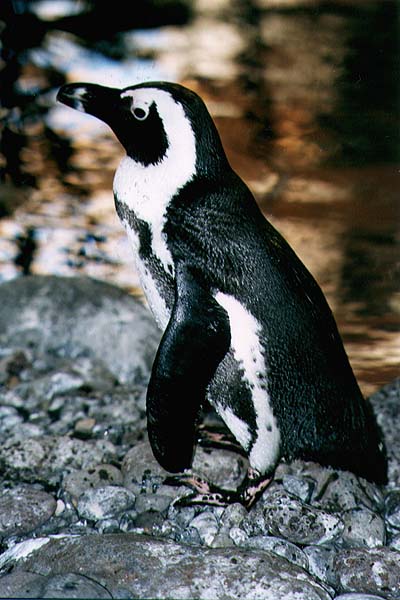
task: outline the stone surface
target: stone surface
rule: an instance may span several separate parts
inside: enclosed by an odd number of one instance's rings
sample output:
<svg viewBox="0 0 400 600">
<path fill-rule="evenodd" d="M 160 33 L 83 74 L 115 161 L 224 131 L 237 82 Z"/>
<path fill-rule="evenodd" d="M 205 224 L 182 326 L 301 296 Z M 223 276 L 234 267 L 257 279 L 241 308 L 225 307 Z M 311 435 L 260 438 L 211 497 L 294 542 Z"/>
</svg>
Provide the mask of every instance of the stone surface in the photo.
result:
<svg viewBox="0 0 400 600">
<path fill-rule="evenodd" d="M 0 538 L 29 533 L 33 531 L 51 518 L 51 516 L 55 513 L 57 504 L 55 498 L 46 492 L 32 488 L 23 486 L 19 486 L 15 488 L 3 491 L 0 496 Z"/>
<path fill-rule="evenodd" d="M 62 436 L 45 436 L 30 438 L 24 438 L 17 441 L 7 441 L 0 448 L 0 468 L 9 479 L 33 483 L 43 483 L 55 485 L 60 482 L 64 474 L 76 469 L 96 467 L 99 463 L 107 462 L 115 457 L 115 447 L 110 442 L 103 440 L 89 440 L 85 441 Z"/>
<path fill-rule="evenodd" d="M 92 521 L 97 521 L 118 515 L 120 513 L 133 507 L 135 500 L 135 495 L 130 491 L 124 488 L 110 485 L 103 487 L 88 490 L 81 495 L 77 504 L 77 511 L 80 517 Z"/>
<path fill-rule="evenodd" d="M 279 600 L 330 600 L 330 595 L 301 569 L 278 556 L 272 554 L 238 550 L 212 549 L 188 546 L 127 533 L 118 535 L 96 536 L 50 540 L 22 562 L 15 573 L 20 569 L 48 576 L 69 573 L 78 573 L 104 586 L 117 599 L 121 589 L 136 598 L 176 598 L 225 600 L 229 598 Z"/>
<path fill-rule="evenodd" d="M 262 500 L 257 508 L 260 516 L 255 522 L 252 518 L 247 519 L 247 532 L 251 534 L 267 534 L 280 537 L 292 542 L 304 545 L 325 543 L 338 537 L 343 529 L 343 523 L 337 516 L 304 504 L 284 491 L 277 489 L 264 493 Z"/>
<path fill-rule="evenodd" d="M 148 378 L 152 363 L 161 335 L 147 309 L 135 299 L 117 288 L 102 282 L 87 278 L 67 278 L 52 276 L 31 276 L 3 283 L 0 288 L 0 304 L 2 308 L 0 315 L 0 342 L 6 347 L 8 340 L 12 340 L 13 346 L 19 345 L 24 348 L 30 345 L 60 353 L 64 356 L 76 357 L 82 354 L 92 355 L 101 360 L 120 382 L 132 382 Z"/>
<path fill-rule="evenodd" d="M 87 469 L 75 470 L 64 476 L 62 483 L 62 489 L 70 495 L 73 499 L 77 500 L 86 490 L 96 488 L 103 487 L 107 485 L 121 485 L 123 478 L 121 472 L 118 468 L 110 464 L 104 463 Z"/>
<path fill-rule="evenodd" d="M 340 551 L 335 557 L 334 566 L 336 570 L 340 589 L 344 592 L 359 592 L 380 595 L 391 600 L 398 600 L 400 597 L 400 554 L 385 547 L 372 550 L 362 549 L 356 549 Z"/>
<path fill-rule="evenodd" d="M 342 534 L 342 539 L 345 545 L 356 547 L 364 546 L 370 548 L 378 547 L 384 545 L 386 537 L 384 520 L 377 514 L 366 509 L 357 508 L 343 513 L 342 517 L 344 525 L 344 530 Z"/>
</svg>

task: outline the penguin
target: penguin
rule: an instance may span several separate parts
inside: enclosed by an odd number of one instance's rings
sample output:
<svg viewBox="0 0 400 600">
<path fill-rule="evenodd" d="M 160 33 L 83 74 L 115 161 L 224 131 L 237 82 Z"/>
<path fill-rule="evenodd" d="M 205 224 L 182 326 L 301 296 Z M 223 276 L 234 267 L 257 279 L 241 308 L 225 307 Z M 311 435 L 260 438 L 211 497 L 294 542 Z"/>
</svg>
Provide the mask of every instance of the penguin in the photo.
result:
<svg viewBox="0 0 400 600">
<path fill-rule="evenodd" d="M 130 240 L 144 293 L 163 335 L 153 364 L 146 400 L 148 436 L 154 455 L 161 466 L 193 490 L 188 502 L 223 505 L 238 501 L 250 508 L 271 481 L 279 461 L 301 459 L 353 473 L 377 484 L 387 483 L 387 459 L 384 443 L 369 403 L 363 397 L 347 357 L 335 320 L 319 285 L 284 238 L 263 215 L 248 187 L 230 166 L 215 125 L 202 99 L 194 92 L 178 84 L 166 82 L 147 82 L 120 89 L 89 83 L 66 84 L 59 90 L 57 99 L 68 106 L 94 116 L 108 124 L 126 151 L 116 172 L 113 186 L 116 210 Z M 237 490 L 224 490 L 190 472 L 199 426 L 199 416 L 206 400 L 212 405 L 250 462 L 247 475 Z"/>
</svg>

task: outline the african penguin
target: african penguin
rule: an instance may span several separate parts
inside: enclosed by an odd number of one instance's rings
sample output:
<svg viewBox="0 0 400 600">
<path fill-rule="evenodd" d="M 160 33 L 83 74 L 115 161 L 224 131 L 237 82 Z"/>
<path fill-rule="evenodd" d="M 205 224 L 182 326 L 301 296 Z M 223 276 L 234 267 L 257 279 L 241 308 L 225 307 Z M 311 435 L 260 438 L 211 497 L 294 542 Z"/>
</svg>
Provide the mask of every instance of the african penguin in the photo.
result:
<svg viewBox="0 0 400 600">
<path fill-rule="evenodd" d="M 93 115 L 109 125 L 126 151 L 114 178 L 115 207 L 133 246 L 142 285 L 150 307 L 164 333 L 153 366 L 147 394 L 148 435 L 156 459 L 168 472 L 181 473 L 191 467 L 200 409 L 207 398 L 249 458 L 249 473 L 237 491 L 222 490 L 189 474 L 181 476 L 195 491 L 191 501 L 224 504 L 239 500 L 249 507 L 270 481 L 279 460 L 303 459 L 346 470 L 383 485 L 387 479 L 387 463 L 384 445 L 371 408 L 363 398 L 351 368 L 331 312 L 319 286 L 286 241 L 263 216 L 247 186 L 230 167 L 213 120 L 199 96 L 180 85 L 163 82 L 147 82 L 120 90 L 87 83 L 67 84 L 58 92 L 58 99 L 66 105 Z"/>
</svg>

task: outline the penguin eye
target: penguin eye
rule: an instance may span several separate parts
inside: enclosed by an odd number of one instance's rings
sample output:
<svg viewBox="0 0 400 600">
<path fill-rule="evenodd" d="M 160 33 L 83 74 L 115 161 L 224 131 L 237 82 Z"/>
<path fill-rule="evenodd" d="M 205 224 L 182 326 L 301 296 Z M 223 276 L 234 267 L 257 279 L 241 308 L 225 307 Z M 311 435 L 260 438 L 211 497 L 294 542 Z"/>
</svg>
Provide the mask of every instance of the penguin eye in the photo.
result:
<svg viewBox="0 0 400 600">
<path fill-rule="evenodd" d="M 148 116 L 150 110 L 146 107 L 135 107 L 132 111 L 132 113 L 137 120 L 141 121 L 145 120 Z"/>
</svg>

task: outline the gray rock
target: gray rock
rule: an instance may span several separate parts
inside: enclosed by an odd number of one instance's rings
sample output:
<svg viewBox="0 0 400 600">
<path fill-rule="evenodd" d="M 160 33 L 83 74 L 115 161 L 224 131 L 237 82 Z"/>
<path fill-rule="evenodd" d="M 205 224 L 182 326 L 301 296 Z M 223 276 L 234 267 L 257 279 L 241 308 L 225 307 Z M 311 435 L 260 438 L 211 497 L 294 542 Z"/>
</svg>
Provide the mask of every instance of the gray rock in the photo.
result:
<svg viewBox="0 0 400 600">
<path fill-rule="evenodd" d="M 245 543 L 242 547 L 253 550 L 257 550 L 269 551 L 282 557 L 294 564 L 308 571 L 308 559 L 306 554 L 296 545 L 283 539 L 272 536 L 255 536 L 247 539 Z"/>
<path fill-rule="evenodd" d="M 357 508 L 346 512 L 341 515 L 344 523 L 344 530 L 342 534 L 342 539 L 345 545 L 351 547 L 362 547 L 375 548 L 384 545 L 386 537 L 385 526 L 383 519 L 377 514 L 366 509 Z"/>
<path fill-rule="evenodd" d="M 62 483 L 62 489 L 77 501 L 80 496 L 87 490 L 106 486 L 107 485 L 121 485 L 123 478 L 120 470 L 112 464 L 100 464 L 88 469 L 79 470 L 75 470 L 64 476 Z"/>
<path fill-rule="evenodd" d="M 117 518 L 111 518 L 105 519 L 96 522 L 95 528 L 99 533 L 103 534 L 118 533 L 121 531 L 120 522 Z"/>
<path fill-rule="evenodd" d="M 240 527 L 244 519 L 248 516 L 248 512 L 242 504 L 238 503 L 235 503 L 227 506 L 221 516 L 220 523 L 220 527 L 221 531 L 229 530 L 233 527 Z"/>
<path fill-rule="evenodd" d="M 167 510 L 172 501 L 171 495 L 164 495 L 160 493 L 141 493 L 136 496 L 135 510 L 139 513 L 145 512 L 151 510 L 159 512 L 163 512 Z"/>
<path fill-rule="evenodd" d="M 33 531 L 51 518 L 51 516 L 55 513 L 57 504 L 55 499 L 49 494 L 43 491 L 24 486 L 18 486 L 16 488 L 4 491 L 0 496 L 0 538 L 29 533 Z"/>
<path fill-rule="evenodd" d="M 391 540 L 390 539 L 389 547 L 394 550 L 398 552 L 400 552 L 400 534 L 396 534 L 398 535 L 393 536 Z"/>
<path fill-rule="evenodd" d="M 12 440 L 6 441 L 4 445 L 0 447 L 0 466 L 5 475 L 11 479 L 32 483 L 38 482 L 53 485 L 58 484 L 64 475 L 74 469 L 91 468 L 103 462 L 108 462 L 115 457 L 115 448 L 110 442 L 101 440 L 90 440 L 86 441 L 70 438 L 66 436 L 42 436 L 33 438 L 25 438 L 18 441 Z"/>
<path fill-rule="evenodd" d="M 74 573 L 63 573 L 65 574 L 56 575 L 47 579 L 41 598 L 57 598 L 84 599 L 89 598 L 93 599 L 100 598 L 112 598 L 112 596 L 105 587 L 84 576 Z"/>
<path fill-rule="evenodd" d="M 0 315 L 0 341 L 4 347 L 10 344 L 27 348 L 30 344 L 44 352 L 48 350 L 74 358 L 78 356 L 93 356 L 104 363 L 109 371 L 122 382 L 144 381 L 148 379 L 153 359 L 161 336 L 149 312 L 139 301 L 120 289 L 102 282 L 86 278 L 73 278 L 50 276 L 32 276 L 6 282 L 0 286 L 0 304 L 2 308 Z"/>
<path fill-rule="evenodd" d="M 273 488 L 265 493 L 260 504 L 256 517 L 253 521 L 251 513 L 246 521 L 247 532 L 251 535 L 267 534 L 285 539 L 292 542 L 304 545 L 325 543 L 338 537 L 343 529 L 343 524 L 339 517 L 302 503 L 282 490 Z"/>
<path fill-rule="evenodd" d="M 47 577 L 34 573 L 28 572 L 21 570 L 4 576 L 0 578 L 0 598 L 28 598 L 43 598 L 43 591 L 47 582 Z"/>
<path fill-rule="evenodd" d="M 315 481 L 309 478 L 301 477 L 294 475 L 284 475 L 282 481 L 283 486 L 286 491 L 292 495 L 295 496 L 304 502 L 309 503 L 316 485 Z"/>
<path fill-rule="evenodd" d="M 233 549 L 215 549 L 177 544 L 172 542 L 128 533 L 119 535 L 111 534 L 106 536 L 92 535 L 76 538 L 53 539 L 17 563 L 15 569 L 50 576 L 66 573 L 78 573 L 104 586 L 114 597 L 118 597 L 120 588 L 128 589 L 133 598 L 163 598 L 200 599 L 213 598 L 220 600 L 239 597 L 243 600 L 262 598 L 273 600 L 330 600 L 330 595 L 302 569 L 271 553 L 258 553 Z"/>
<path fill-rule="evenodd" d="M 369 398 L 372 405 L 377 416 L 377 420 L 382 430 L 386 444 L 388 459 L 388 463 L 389 486 L 395 488 L 400 488 L 400 438 L 399 433 L 400 411 L 400 377 L 384 387 Z"/>
<path fill-rule="evenodd" d="M 346 593 L 335 597 L 335 600 L 382 600 L 382 596 L 371 595 L 371 594 Z"/>
<path fill-rule="evenodd" d="M 80 497 L 77 504 L 77 511 L 80 517 L 92 521 L 97 521 L 116 516 L 120 513 L 133 507 L 136 498 L 132 492 L 122 487 L 113 486 L 109 485 L 104 487 L 87 490 Z"/>
<path fill-rule="evenodd" d="M 359 549 L 343 550 L 338 552 L 335 558 L 334 567 L 338 577 L 340 591 L 347 592 L 355 592 L 381 595 L 385 598 L 392 600 L 398 600 L 400 597 L 400 555 L 386 547 L 371 549 Z"/>
<path fill-rule="evenodd" d="M 392 528 L 396 529 L 400 529 L 400 489 L 394 489 L 389 492 L 386 497 L 385 502 L 385 517 L 388 523 Z"/>
<path fill-rule="evenodd" d="M 217 520 L 213 512 L 209 511 L 204 511 L 199 514 L 191 521 L 189 526 L 197 530 L 201 540 L 205 545 L 210 546 L 218 532 L 218 528 L 219 529 Z"/>
<path fill-rule="evenodd" d="M 311 545 L 304 548 L 303 552 L 307 555 L 309 565 L 308 569 L 311 574 L 320 580 L 335 587 L 337 586 L 337 579 L 334 567 L 334 560 L 336 553 L 334 549 L 328 546 L 315 546 Z"/>
</svg>

